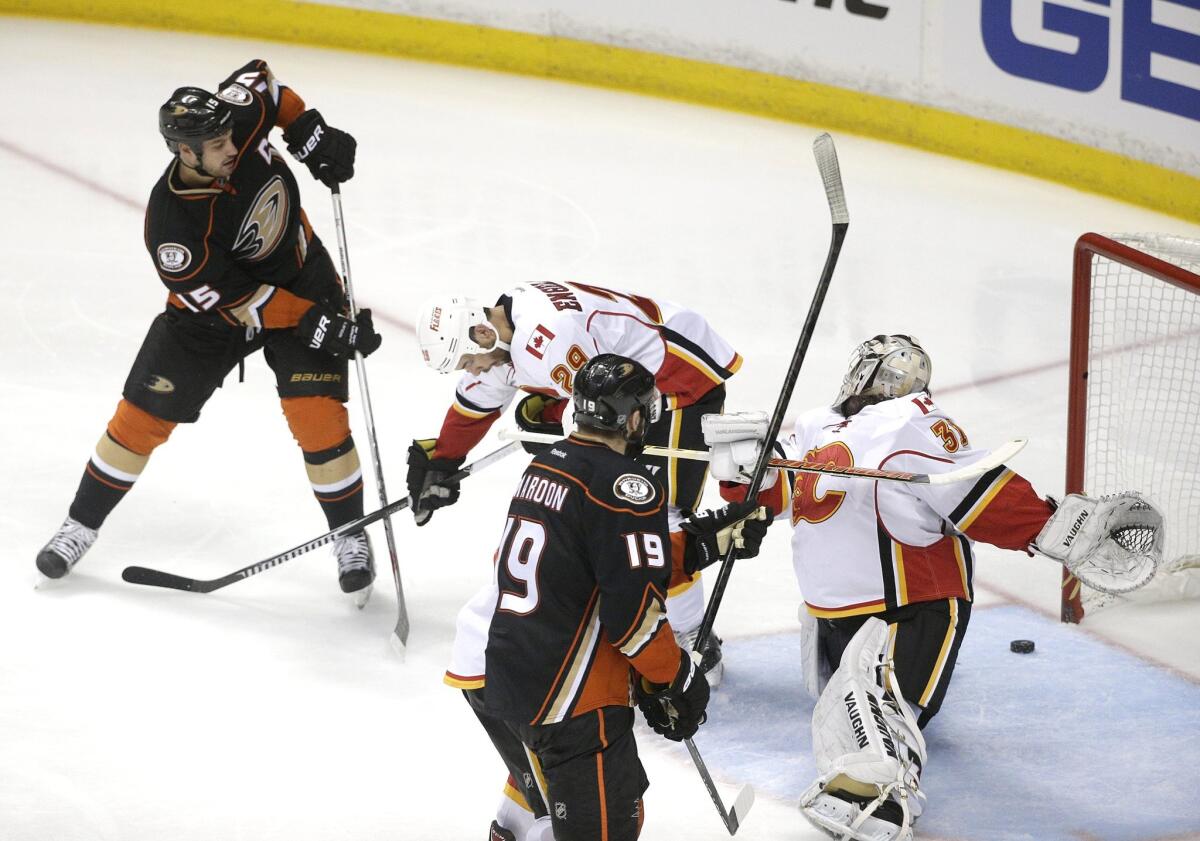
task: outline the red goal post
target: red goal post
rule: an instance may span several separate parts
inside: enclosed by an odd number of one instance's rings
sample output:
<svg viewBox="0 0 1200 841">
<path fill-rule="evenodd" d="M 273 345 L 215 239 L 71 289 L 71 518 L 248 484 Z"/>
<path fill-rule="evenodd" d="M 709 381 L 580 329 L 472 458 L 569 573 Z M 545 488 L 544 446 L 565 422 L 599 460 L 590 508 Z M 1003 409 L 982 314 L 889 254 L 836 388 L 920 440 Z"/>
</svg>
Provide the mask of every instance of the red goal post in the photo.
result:
<svg viewBox="0 0 1200 841">
<path fill-rule="evenodd" d="M 1101 235 L 1089 232 L 1078 239 L 1074 251 L 1066 477 L 1065 491 L 1095 496 L 1136 489 L 1164 511 L 1166 546 L 1159 578 L 1200 565 L 1200 240 L 1159 234 Z M 1104 604 L 1064 570 L 1061 612 L 1063 622 L 1079 622 L 1086 612 Z"/>
</svg>

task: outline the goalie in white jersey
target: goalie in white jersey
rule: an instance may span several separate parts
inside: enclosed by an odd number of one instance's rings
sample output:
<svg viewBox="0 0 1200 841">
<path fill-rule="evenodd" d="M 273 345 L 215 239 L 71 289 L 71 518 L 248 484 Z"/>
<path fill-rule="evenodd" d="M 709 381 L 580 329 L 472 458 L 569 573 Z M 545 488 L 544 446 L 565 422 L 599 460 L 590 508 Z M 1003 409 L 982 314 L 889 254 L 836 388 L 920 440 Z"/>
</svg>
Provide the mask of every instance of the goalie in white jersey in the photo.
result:
<svg viewBox="0 0 1200 841">
<path fill-rule="evenodd" d="M 1061 562 L 1091 586 L 1141 586 L 1152 576 L 1161 547 L 1161 514 L 1132 492 L 1098 500 L 1071 494 L 1059 505 L 1038 495 L 1027 480 L 1002 464 L 975 480 L 940 485 L 876 481 L 832 475 L 789 471 L 782 482 L 776 470 L 769 473 L 758 501 L 793 523 L 793 563 L 804 601 L 801 613 L 805 685 L 818 700 L 813 717 L 814 751 L 819 777 L 800 799 L 806 817 L 834 837 L 888 841 L 911 838 L 912 823 L 921 812 L 920 772 L 927 757 L 921 731 L 942 705 L 971 612 L 975 540 L 1021 551 L 1035 550 Z M 878 335 L 857 347 L 835 403 L 804 413 L 791 434 L 773 445 L 780 456 L 809 462 L 929 474 L 949 472 L 987 457 L 989 452 L 974 447 L 964 430 L 934 402 L 929 391 L 931 360 L 915 339 L 905 335 Z M 742 499 L 769 423 L 761 412 L 706 417 L 705 438 L 712 447 L 712 471 L 727 499 Z"/>
<path fill-rule="evenodd" d="M 436 510 L 458 500 L 459 486 L 445 482 L 519 393 L 525 392 L 514 413 L 518 426 L 527 431 L 563 436 L 561 417 L 569 402 L 576 375 L 588 360 L 602 353 L 614 353 L 637 361 L 652 373 L 663 400 L 661 416 L 649 429 L 645 444 L 698 449 L 704 442 L 699 419 L 705 414 L 721 411 L 725 397 L 724 382 L 738 370 L 743 360 L 700 314 L 678 305 L 629 293 L 576 283 L 537 282 L 517 285 L 489 308 L 467 298 L 442 298 L 426 304 L 417 321 L 418 341 L 426 364 L 440 372 L 464 371 L 437 438 L 414 441 L 409 451 L 408 487 L 417 524 L 424 525 Z M 704 462 L 644 457 L 666 492 L 674 559 L 684 555 L 680 520 L 699 506 L 708 467 Z M 704 614 L 703 585 L 677 563 L 669 585 L 667 606 L 670 620 L 682 646 L 690 649 Z M 710 634 L 701 663 L 712 685 L 719 683 L 722 668 L 719 639 Z M 548 445 L 525 444 L 528 451 L 538 453 Z"/>
</svg>

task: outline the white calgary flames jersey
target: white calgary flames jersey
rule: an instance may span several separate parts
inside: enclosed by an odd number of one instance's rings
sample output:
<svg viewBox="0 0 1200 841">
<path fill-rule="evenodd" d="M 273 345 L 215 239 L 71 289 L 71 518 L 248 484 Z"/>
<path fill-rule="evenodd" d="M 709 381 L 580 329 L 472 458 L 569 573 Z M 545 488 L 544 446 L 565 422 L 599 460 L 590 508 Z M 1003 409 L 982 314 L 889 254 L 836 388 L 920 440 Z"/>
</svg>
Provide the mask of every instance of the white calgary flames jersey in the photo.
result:
<svg viewBox="0 0 1200 841">
<path fill-rule="evenodd" d="M 800 589 L 810 612 L 826 618 L 879 612 L 902 605 L 944 598 L 972 598 L 973 540 L 978 539 L 1006 548 L 1026 549 L 1050 515 L 1051 507 L 1035 494 L 1028 482 L 1005 466 L 999 466 L 977 480 L 938 486 L 882 481 L 787 471 L 787 478 L 762 493 L 759 499 L 793 523 L 793 562 Z M 944 472 L 971 464 L 987 455 L 987 451 L 973 446 L 967 434 L 923 392 L 868 406 L 849 419 L 825 406 L 805 413 L 797 420 L 792 435 L 778 442 L 775 449 L 789 459 L 928 474 Z"/>
<path fill-rule="evenodd" d="M 511 364 L 500 365 L 478 375 L 464 374 L 457 387 L 455 402 L 438 437 L 437 455 L 448 457 L 464 456 L 482 437 L 520 389 L 565 399 L 571 396 L 575 375 L 590 358 L 600 353 L 615 353 L 634 359 L 654 373 L 667 411 L 691 405 L 731 376 L 740 367 L 742 359 L 699 313 L 665 301 L 657 301 L 633 294 L 575 283 L 538 282 L 522 284 L 506 293 L 511 302 L 506 311 L 515 331 L 511 344 Z"/>
</svg>

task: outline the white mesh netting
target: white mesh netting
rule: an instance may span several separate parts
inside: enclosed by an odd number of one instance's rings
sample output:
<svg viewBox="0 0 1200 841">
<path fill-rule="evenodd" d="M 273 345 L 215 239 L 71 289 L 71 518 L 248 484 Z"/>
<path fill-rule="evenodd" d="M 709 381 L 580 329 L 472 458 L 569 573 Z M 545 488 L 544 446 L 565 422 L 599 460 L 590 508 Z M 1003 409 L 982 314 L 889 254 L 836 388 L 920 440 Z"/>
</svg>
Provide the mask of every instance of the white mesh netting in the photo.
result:
<svg viewBox="0 0 1200 841">
<path fill-rule="evenodd" d="M 1157 234 L 1112 234 L 1110 238 L 1191 272 L 1196 286 L 1189 291 L 1098 254 L 1093 258 L 1088 373 L 1084 487 L 1090 495 L 1099 495 L 1137 489 L 1164 511 L 1165 553 L 1158 577 L 1147 588 L 1119 599 L 1155 599 L 1200 596 L 1200 240 Z M 1083 607 L 1095 609 L 1116 600 L 1083 588 Z"/>
</svg>

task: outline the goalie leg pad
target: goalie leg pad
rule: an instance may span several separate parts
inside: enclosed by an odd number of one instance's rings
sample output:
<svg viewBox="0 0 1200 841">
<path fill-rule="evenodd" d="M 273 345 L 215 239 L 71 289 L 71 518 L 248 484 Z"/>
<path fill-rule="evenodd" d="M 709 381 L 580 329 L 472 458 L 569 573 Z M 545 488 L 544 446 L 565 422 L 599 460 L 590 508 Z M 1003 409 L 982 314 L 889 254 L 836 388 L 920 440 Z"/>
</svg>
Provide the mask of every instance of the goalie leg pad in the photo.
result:
<svg viewBox="0 0 1200 841">
<path fill-rule="evenodd" d="M 890 676 L 891 666 L 883 657 L 888 638 L 888 625 L 872 617 L 855 634 L 813 712 L 813 745 L 818 777 L 801 797 L 800 809 L 814 825 L 836 838 L 864 841 L 893 841 L 912 837 L 912 824 L 921 812 L 920 772 L 926 760 L 925 743 L 912 713 Z"/>
</svg>

